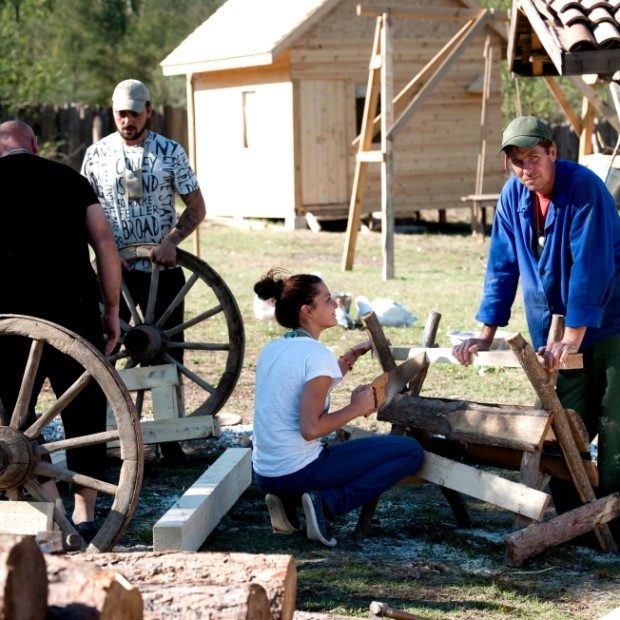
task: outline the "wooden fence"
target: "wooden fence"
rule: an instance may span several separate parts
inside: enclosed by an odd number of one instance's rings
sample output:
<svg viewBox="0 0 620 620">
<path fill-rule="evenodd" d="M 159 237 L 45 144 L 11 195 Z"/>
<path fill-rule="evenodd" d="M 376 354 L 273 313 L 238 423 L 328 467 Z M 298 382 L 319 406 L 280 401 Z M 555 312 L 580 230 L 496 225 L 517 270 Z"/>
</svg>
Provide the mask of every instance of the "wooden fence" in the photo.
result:
<svg viewBox="0 0 620 620">
<path fill-rule="evenodd" d="M 0 122 L 13 118 L 25 121 L 32 126 L 39 139 L 43 155 L 67 163 L 79 171 L 86 148 L 99 139 L 116 130 L 110 106 L 89 106 L 82 104 L 69 104 L 64 106 L 19 106 L 16 111 L 9 112 L 6 106 L 0 106 Z M 153 130 L 179 142 L 187 150 L 187 113 L 184 108 L 168 106 L 163 106 L 154 110 L 148 126 Z M 552 126 L 553 135 L 558 148 L 560 158 L 577 161 L 579 146 L 578 137 L 567 124 Z M 606 122 L 600 122 L 596 128 L 596 133 L 603 141 L 602 147 L 614 147 L 617 139 L 617 132 Z"/>
<path fill-rule="evenodd" d="M 7 107 L 0 105 L 0 122 L 12 119 L 18 119 L 30 124 L 38 137 L 42 155 L 69 164 L 79 172 L 86 148 L 104 136 L 116 131 L 111 106 L 90 106 L 82 104 L 69 104 L 64 106 L 45 105 L 41 106 L 20 106 L 9 111 Z M 165 106 L 153 110 L 149 124 L 149 128 L 179 142 L 187 151 L 187 113 L 184 108 Z"/>
</svg>

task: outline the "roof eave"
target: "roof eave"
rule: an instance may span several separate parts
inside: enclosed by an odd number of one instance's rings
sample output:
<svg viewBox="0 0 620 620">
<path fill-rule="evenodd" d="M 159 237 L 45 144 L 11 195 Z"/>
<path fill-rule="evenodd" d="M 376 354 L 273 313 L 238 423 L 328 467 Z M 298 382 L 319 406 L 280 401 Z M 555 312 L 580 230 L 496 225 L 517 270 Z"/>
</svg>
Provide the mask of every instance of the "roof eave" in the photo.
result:
<svg viewBox="0 0 620 620">
<path fill-rule="evenodd" d="M 164 76 L 168 76 L 182 74 L 193 74 L 207 72 L 212 72 L 230 70 L 250 67 L 267 66 L 273 64 L 276 57 L 272 52 L 268 52 L 249 56 L 242 56 L 231 58 L 225 58 L 208 61 L 201 61 L 181 63 L 168 63 L 164 60 L 160 64 Z"/>
</svg>

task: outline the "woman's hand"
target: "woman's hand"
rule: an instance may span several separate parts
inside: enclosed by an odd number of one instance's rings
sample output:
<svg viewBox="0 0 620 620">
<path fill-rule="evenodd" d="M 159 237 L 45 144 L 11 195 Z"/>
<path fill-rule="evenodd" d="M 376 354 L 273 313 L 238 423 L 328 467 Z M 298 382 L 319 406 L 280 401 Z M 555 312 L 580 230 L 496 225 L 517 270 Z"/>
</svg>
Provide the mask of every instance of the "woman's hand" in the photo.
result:
<svg viewBox="0 0 620 620">
<path fill-rule="evenodd" d="M 373 388 L 368 385 L 359 385 L 352 391 L 350 405 L 361 412 L 357 416 L 366 416 L 375 411 L 375 396 Z"/>
</svg>

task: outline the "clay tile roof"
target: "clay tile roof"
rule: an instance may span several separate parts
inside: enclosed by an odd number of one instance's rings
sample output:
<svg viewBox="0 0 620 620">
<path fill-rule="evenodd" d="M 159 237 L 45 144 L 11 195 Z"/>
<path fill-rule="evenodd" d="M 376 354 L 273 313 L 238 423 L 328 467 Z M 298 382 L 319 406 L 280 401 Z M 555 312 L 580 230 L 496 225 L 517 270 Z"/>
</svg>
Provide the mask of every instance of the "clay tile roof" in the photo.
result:
<svg viewBox="0 0 620 620">
<path fill-rule="evenodd" d="M 512 71 L 518 75 L 576 75 L 590 73 L 610 75 L 620 69 L 620 0 L 516 0 L 516 8 L 512 17 L 508 53 Z"/>
</svg>

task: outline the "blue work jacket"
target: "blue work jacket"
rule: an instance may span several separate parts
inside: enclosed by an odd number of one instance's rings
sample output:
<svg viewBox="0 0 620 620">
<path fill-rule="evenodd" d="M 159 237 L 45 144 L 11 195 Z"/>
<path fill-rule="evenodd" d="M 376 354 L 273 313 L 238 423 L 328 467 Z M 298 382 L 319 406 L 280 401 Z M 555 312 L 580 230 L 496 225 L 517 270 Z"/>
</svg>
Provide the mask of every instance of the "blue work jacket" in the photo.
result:
<svg viewBox="0 0 620 620">
<path fill-rule="evenodd" d="M 546 344 L 552 314 L 564 315 L 567 327 L 587 327 L 581 350 L 620 332 L 620 220 L 614 199 L 601 179 L 590 170 L 574 162 L 558 160 L 552 197 L 545 223 L 545 243 L 539 259 L 535 250 L 537 239 L 534 223 L 533 195 L 515 175 L 507 181 L 499 198 L 493 225 L 483 296 L 476 319 L 489 325 L 504 326 L 508 324 L 520 277 L 527 322 L 534 349 Z"/>
</svg>

